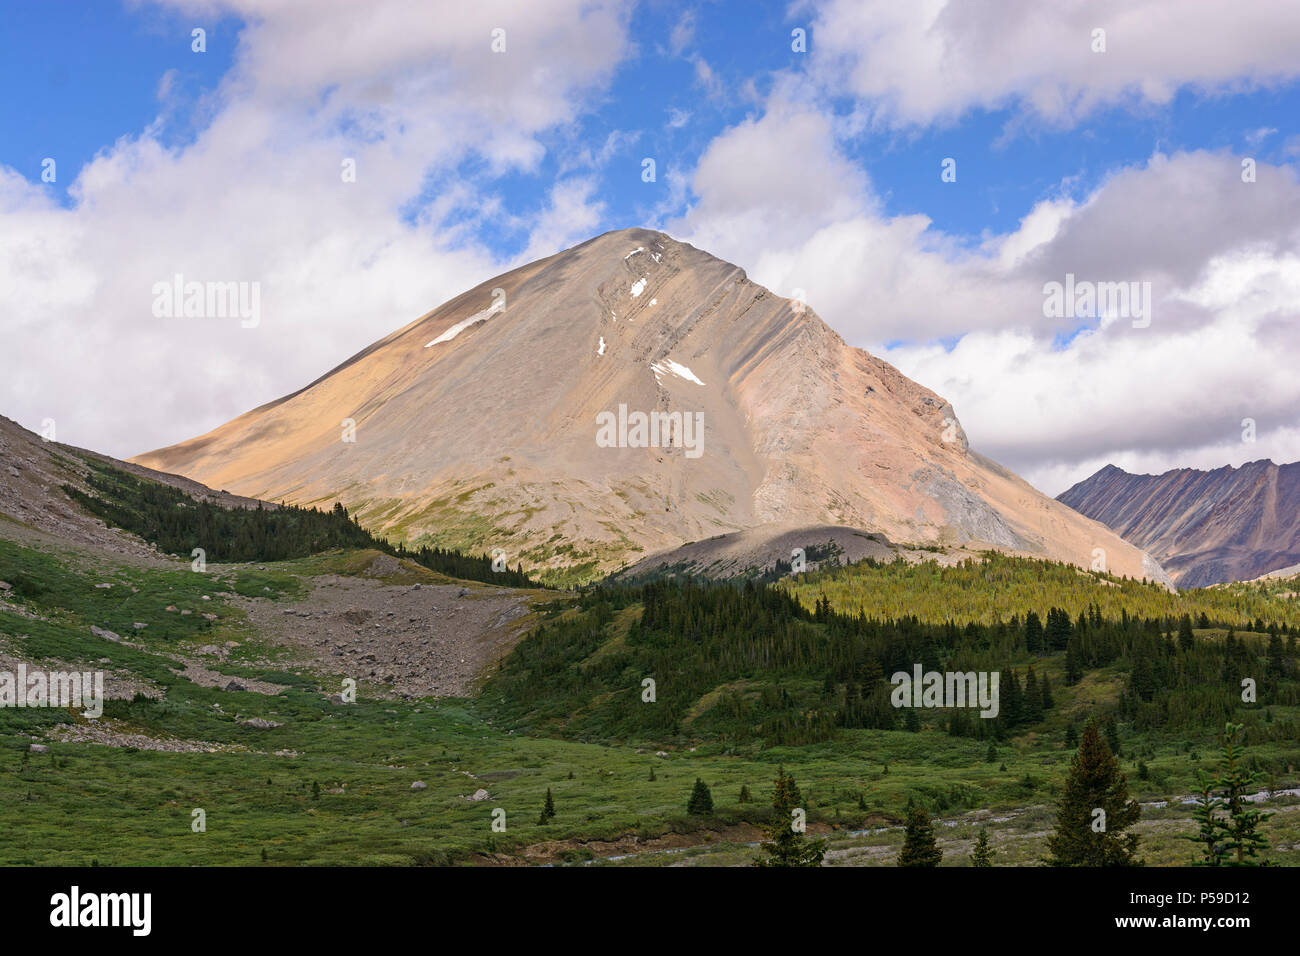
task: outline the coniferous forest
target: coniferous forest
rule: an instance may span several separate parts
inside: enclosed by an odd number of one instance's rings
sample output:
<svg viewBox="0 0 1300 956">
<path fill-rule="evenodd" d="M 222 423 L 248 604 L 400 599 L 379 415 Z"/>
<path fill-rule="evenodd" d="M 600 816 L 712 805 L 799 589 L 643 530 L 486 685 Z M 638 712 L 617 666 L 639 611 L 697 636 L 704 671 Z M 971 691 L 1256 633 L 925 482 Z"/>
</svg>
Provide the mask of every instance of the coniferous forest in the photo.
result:
<svg viewBox="0 0 1300 956">
<path fill-rule="evenodd" d="M 709 739 L 774 746 L 825 741 L 844 728 L 906 729 L 941 728 L 951 735 L 999 740 L 1035 727 L 1053 713 L 1058 693 L 1106 670 L 1123 682 L 1118 704 L 1109 717 L 1143 730 L 1179 732 L 1220 725 L 1262 705 L 1243 701 L 1242 680 L 1256 681 L 1259 700 L 1282 706 L 1300 703 L 1295 628 L 1285 623 L 1242 634 L 1208 617 L 1197 622 L 1201 629 L 1224 628 L 1225 639 L 1179 639 L 1192 631 L 1191 618 L 1104 617 L 1096 604 L 1073 620 L 1062 609 L 1030 610 L 995 623 L 924 623 L 914 616 L 889 619 L 835 611 L 824 598 L 810 610 L 779 589 L 748 581 L 743 586 L 659 581 L 636 588 L 596 588 L 579 599 L 577 613 L 555 614 L 514 650 L 485 689 L 484 698 L 519 725 L 540 731 L 596 738 Z M 998 716 L 984 719 L 974 708 L 900 709 L 890 702 L 891 674 L 911 671 L 918 662 L 926 671 L 999 672 L 1000 704 Z M 1280 718 L 1265 731 L 1282 740 L 1300 738 L 1300 726 Z M 653 680 L 654 706 L 646 706 L 644 680 Z"/>
<path fill-rule="evenodd" d="M 339 502 L 329 511 L 280 504 L 274 507 L 229 508 L 206 501 L 199 501 L 172 486 L 141 478 L 88 458 L 91 469 L 86 481 L 93 494 L 67 484 L 62 487 L 68 496 L 108 524 L 135 533 L 165 552 L 189 558 L 196 548 L 203 549 L 206 560 L 217 562 L 276 561 L 302 557 L 343 548 L 373 548 L 401 558 L 408 558 L 433 571 L 459 578 L 514 587 L 542 587 L 519 568 L 495 570 L 489 555 L 467 555 L 456 550 L 422 547 L 411 551 L 370 534 Z"/>
</svg>

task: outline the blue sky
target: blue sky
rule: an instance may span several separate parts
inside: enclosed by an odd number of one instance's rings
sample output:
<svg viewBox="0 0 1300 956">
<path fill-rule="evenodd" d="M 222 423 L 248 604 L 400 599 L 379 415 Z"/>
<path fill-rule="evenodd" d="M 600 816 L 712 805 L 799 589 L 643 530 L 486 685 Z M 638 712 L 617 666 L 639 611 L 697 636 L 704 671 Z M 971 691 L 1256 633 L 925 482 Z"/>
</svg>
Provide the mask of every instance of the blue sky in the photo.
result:
<svg viewBox="0 0 1300 956">
<path fill-rule="evenodd" d="M 1053 493 L 1109 461 L 1137 470 L 1300 458 L 1296 339 L 1280 331 L 1296 308 L 1300 145 L 1300 11 L 1288 0 L 1256 0 L 1230 9 L 1216 0 L 1061 0 L 1047 12 L 1032 0 L 711 2 L 652 0 L 482 0 L 472 5 L 411 0 L 327 0 L 305 5 L 246 0 L 9 4 L 0 43 L 0 114 L 0 285 L 10 300 L 4 408 L 28 426 L 56 416 L 71 438 L 123 456 L 188 437 L 291 390 L 434 305 L 507 268 L 616 227 L 658 227 L 738 264 L 782 296 L 800 291 L 832 328 L 952 400 L 973 443 Z M 257 278 L 270 316 L 255 336 L 233 329 L 158 328 L 141 305 L 152 280 L 178 272 Z M 1150 281 L 1160 319 L 1142 332 L 1106 316 L 1045 320 L 1041 288 L 1069 272 L 1100 281 Z M 339 187 L 339 159 L 357 157 L 356 185 Z M 176 354 L 203 353 L 202 388 Z M 1259 419 L 1259 442 L 1243 445 L 1238 422 Z M 67 374 L 86 384 L 84 393 L 48 387 Z M 492 54 L 489 32 L 507 30 L 508 51 Z M 1238 165 L 1258 163 L 1258 181 L 1244 187 Z M 941 162 L 956 159 L 957 183 L 941 182 Z M 57 182 L 40 180 L 45 157 L 58 161 Z M 807 53 L 791 50 L 792 29 L 807 31 Z M 1098 25 L 1108 30 L 1104 53 L 1088 48 Z M 206 53 L 191 52 L 193 28 L 206 30 Z M 656 160 L 657 182 L 641 181 L 643 158 Z M 131 411 L 152 404 L 165 410 L 153 421 Z"/>
<path fill-rule="evenodd" d="M 791 51 L 790 30 L 810 22 L 780 3 L 732 0 L 698 5 L 688 17 L 694 24 L 684 56 L 672 49 L 673 29 L 682 25 L 684 4 L 640 4 L 632 13 L 629 33 L 640 40 L 639 55 L 622 63 L 594 106 L 569 127 L 544 132 L 545 159 L 527 171 L 494 171 L 477 156 L 433 177 L 411 204 L 415 208 L 451 176 L 478 181 L 521 219 L 520 230 L 504 234 L 484 223 L 475 233 L 480 242 L 505 259 L 527 246 L 524 223 L 545 204 L 547 188 L 563 173 L 571 150 L 600 146 L 612 132 L 624 138 L 598 176 L 604 203 L 603 229 L 650 222 L 669 195 L 664 176 L 674 169 L 690 170 L 715 136 L 760 110 L 761 101 L 743 97 L 747 83 L 762 98 L 780 71 L 804 71 L 809 56 Z M 1154 152 L 1201 148 L 1245 148 L 1266 162 L 1282 159 L 1283 141 L 1274 136 L 1257 148 L 1249 140 L 1257 130 L 1284 127 L 1300 112 L 1300 87 L 1291 86 L 1208 96 L 1185 89 L 1164 109 L 1107 108 L 1068 128 L 1016 126 L 1017 109 L 977 110 L 943 125 L 884 131 L 866 130 L 843 138 L 844 154 L 870 176 L 888 215 L 923 213 L 945 234 L 975 243 L 987 232 L 1009 232 L 1037 201 L 1062 194 L 1084 197 L 1114 168 L 1144 161 Z M 0 99 L 0 161 L 39 184 L 43 158 L 54 156 L 61 175 L 50 190 L 64 204 L 83 164 L 124 136 L 135 136 L 160 119 L 159 86 L 167 76 L 173 94 L 157 128 L 160 141 L 172 149 L 189 143 L 205 120 L 202 97 L 214 94 L 233 61 L 244 21 L 233 15 L 198 18 L 150 5 L 62 3 L 10 5 L 0 45 L 0 82 L 24 94 Z M 691 56 L 707 61 L 721 92 L 712 97 L 702 88 Z M 957 158 L 960 190 L 940 181 L 938 170 L 945 157 Z M 641 159 L 658 157 L 658 183 L 641 182 Z M 207 52 L 192 54 L 190 32 L 196 24 L 206 30 Z M 840 98 L 831 105 L 842 121 L 852 114 L 853 103 Z"/>
</svg>

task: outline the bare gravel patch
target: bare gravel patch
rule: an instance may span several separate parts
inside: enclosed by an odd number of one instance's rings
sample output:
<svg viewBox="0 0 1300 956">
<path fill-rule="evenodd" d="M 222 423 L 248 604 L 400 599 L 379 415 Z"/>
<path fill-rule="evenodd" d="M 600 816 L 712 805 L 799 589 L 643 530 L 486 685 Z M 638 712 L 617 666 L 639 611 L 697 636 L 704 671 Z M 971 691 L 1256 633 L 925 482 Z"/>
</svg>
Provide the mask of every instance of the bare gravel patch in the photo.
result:
<svg viewBox="0 0 1300 956">
<path fill-rule="evenodd" d="M 527 625 L 531 607 L 528 593 L 495 587 L 428 584 L 388 585 L 370 578 L 327 575 L 316 578 L 311 595 L 299 602 L 235 599 L 259 634 L 272 643 L 292 649 L 306 666 L 389 690 L 393 695 L 414 698 L 429 696 L 462 696 L 471 692 L 473 682 L 513 646 Z"/>
</svg>

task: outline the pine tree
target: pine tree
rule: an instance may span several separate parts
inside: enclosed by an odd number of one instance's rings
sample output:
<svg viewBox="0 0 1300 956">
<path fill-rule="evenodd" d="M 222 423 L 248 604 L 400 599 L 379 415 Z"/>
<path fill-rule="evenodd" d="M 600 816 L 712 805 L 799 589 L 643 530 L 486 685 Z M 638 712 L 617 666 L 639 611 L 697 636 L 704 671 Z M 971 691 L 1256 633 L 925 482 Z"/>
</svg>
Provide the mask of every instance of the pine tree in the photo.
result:
<svg viewBox="0 0 1300 956">
<path fill-rule="evenodd" d="M 1194 643 L 1194 638 L 1191 619 L 1190 616 L 1185 614 L 1180 621 L 1178 631 L 1178 644 L 1181 649 L 1185 651 L 1190 651 Z"/>
<path fill-rule="evenodd" d="M 1243 726 L 1228 722 L 1225 727 L 1222 755 L 1224 766 L 1215 783 L 1223 792 L 1223 805 L 1229 816 L 1224 828 L 1223 866 L 1258 866 L 1253 858 L 1268 847 L 1267 840 L 1257 831 L 1265 815 L 1245 799 L 1259 784 L 1264 775 L 1258 771 L 1248 771 L 1242 764 L 1243 748 L 1237 740 Z"/>
<path fill-rule="evenodd" d="M 742 785 L 739 795 L 739 803 L 746 803 L 751 802 L 751 795 L 747 785 Z"/>
<path fill-rule="evenodd" d="M 1124 832 L 1138 820 L 1141 814 L 1140 805 L 1129 797 L 1126 780 L 1095 721 L 1089 721 L 1084 729 L 1077 753 L 1072 761 L 1064 792 L 1058 805 L 1056 829 L 1048 841 L 1051 864 L 1061 866 L 1118 866 L 1141 865 L 1136 858 L 1138 838 L 1136 834 Z M 1094 815 L 1097 808 L 1105 812 L 1103 819 Z M 1094 830 L 1100 819 L 1103 828 Z"/>
<path fill-rule="evenodd" d="M 896 864 L 901 867 L 938 867 L 942 857 L 942 852 L 937 846 L 932 823 L 926 810 L 918 804 L 913 804 L 908 809 L 904 843 Z"/>
<path fill-rule="evenodd" d="M 1104 728 L 1107 744 L 1112 754 L 1117 757 L 1121 755 L 1121 744 L 1117 725 L 1113 717 L 1107 717 L 1105 723 Z"/>
<path fill-rule="evenodd" d="M 552 793 L 550 788 L 547 788 L 546 794 L 543 808 L 539 820 L 539 825 L 545 825 L 556 816 L 555 811 Z"/>
<path fill-rule="evenodd" d="M 687 813 L 694 816 L 711 816 L 713 812 L 713 801 L 709 787 L 698 777 L 687 804 Z"/>
<path fill-rule="evenodd" d="M 1077 640 L 1072 639 L 1067 646 L 1065 665 L 1066 677 L 1066 685 L 1071 686 L 1076 685 L 1082 680 L 1083 672 L 1083 666 L 1082 657 Z"/>
<path fill-rule="evenodd" d="M 1198 777 L 1200 788 L 1193 815 L 1198 825 L 1197 835 L 1183 837 L 1200 845 L 1202 856 L 1193 864 L 1199 866 L 1218 866 L 1222 864 L 1225 849 L 1226 827 L 1220 816 L 1224 803 L 1212 793 L 1216 782 L 1202 770 L 1198 770 Z"/>
<path fill-rule="evenodd" d="M 1035 612 L 1031 611 L 1026 614 L 1024 633 L 1026 649 L 1031 653 L 1035 653 L 1044 650 L 1043 629 L 1041 621 Z"/>
<path fill-rule="evenodd" d="M 987 829 L 981 826 L 971 856 L 971 866 L 976 867 L 992 867 L 992 852 L 989 845 Z"/>
<path fill-rule="evenodd" d="M 986 753 L 986 762 L 991 763 L 995 762 L 997 758 L 997 751 L 995 741 L 990 740 Z"/>
<path fill-rule="evenodd" d="M 1280 636 L 1275 633 L 1270 636 L 1267 647 L 1267 675 L 1275 681 L 1280 679 L 1287 673 L 1284 660 L 1283 643 Z"/>
<path fill-rule="evenodd" d="M 1023 712 L 1028 723 L 1037 723 L 1042 717 L 1042 709 L 1041 692 L 1036 675 L 1031 664 L 1028 669 L 1024 689 Z"/>
<path fill-rule="evenodd" d="M 769 839 L 761 844 L 761 849 L 765 855 L 754 859 L 754 865 L 769 867 L 805 867 L 820 866 L 826 850 L 825 841 L 808 839 L 802 831 L 795 828 L 793 811 L 800 808 L 802 798 L 794 779 L 784 773 L 784 768 L 780 767 L 776 778 L 772 806 L 775 812 L 771 823 L 767 829 Z"/>
</svg>

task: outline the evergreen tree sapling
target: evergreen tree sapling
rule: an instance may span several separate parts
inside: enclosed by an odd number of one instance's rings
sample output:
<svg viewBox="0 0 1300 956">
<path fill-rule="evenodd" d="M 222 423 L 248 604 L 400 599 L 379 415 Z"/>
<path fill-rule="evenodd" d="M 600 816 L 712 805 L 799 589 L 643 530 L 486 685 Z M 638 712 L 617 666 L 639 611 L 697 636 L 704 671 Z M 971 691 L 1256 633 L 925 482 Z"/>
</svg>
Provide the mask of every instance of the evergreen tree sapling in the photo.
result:
<svg viewBox="0 0 1300 956">
<path fill-rule="evenodd" d="M 1089 721 L 1082 734 L 1078 750 L 1072 761 L 1064 792 L 1058 805 L 1056 829 L 1048 841 L 1051 864 L 1061 866 L 1120 866 L 1141 865 L 1136 858 L 1138 835 L 1126 832 L 1141 816 L 1141 806 L 1129 797 L 1126 779 L 1095 721 Z"/>
</svg>

